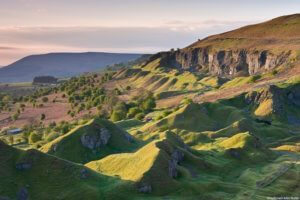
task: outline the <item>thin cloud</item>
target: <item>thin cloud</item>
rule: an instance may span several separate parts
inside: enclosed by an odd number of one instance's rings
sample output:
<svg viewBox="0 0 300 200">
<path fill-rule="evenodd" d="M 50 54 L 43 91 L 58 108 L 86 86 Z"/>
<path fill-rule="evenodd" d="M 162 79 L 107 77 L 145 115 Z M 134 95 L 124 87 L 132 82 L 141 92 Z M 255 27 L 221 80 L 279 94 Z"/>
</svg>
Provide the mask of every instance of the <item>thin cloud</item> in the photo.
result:
<svg viewBox="0 0 300 200">
<path fill-rule="evenodd" d="M 19 48 L 14 47 L 0 46 L 0 50 L 16 50 Z"/>
<path fill-rule="evenodd" d="M 182 48 L 197 40 L 197 39 L 206 37 L 209 35 L 224 32 L 241 26 L 247 24 L 246 22 L 205 21 L 199 22 L 195 22 L 173 21 L 160 26 L 152 27 L 84 27 L 80 26 L 74 27 L 52 27 L 48 26 L 42 27 L 4 27 L 0 28 L 0 42 L 1 46 L 0 50 L 5 50 L 10 52 L 9 61 L 0 54 L 0 61 L 5 60 L 5 64 L 12 62 L 26 55 L 51 52 L 59 52 L 68 51 L 72 52 L 93 51 L 125 52 L 140 53 L 153 53 L 168 50 L 172 48 Z"/>
</svg>

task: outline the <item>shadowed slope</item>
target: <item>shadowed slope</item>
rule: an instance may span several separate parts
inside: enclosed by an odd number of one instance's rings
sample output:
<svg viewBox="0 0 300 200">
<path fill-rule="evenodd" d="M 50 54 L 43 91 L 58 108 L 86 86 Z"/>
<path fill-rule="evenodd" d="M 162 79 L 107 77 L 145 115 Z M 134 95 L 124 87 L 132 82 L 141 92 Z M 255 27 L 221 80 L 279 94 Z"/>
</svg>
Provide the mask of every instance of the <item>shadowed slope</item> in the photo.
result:
<svg viewBox="0 0 300 200">
<path fill-rule="evenodd" d="M 80 165 L 42 153 L 36 150 L 32 150 L 24 151 L 13 148 L 5 144 L 0 141 L 0 199 L 4 198 L 17 199 L 97 199 L 101 199 L 109 197 L 111 199 L 118 199 L 122 198 L 127 199 L 126 195 L 122 197 L 122 193 L 114 194 L 114 189 L 123 190 L 130 190 L 131 185 L 130 182 L 121 181 L 115 178 L 105 176 L 94 172 Z"/>
</svg>

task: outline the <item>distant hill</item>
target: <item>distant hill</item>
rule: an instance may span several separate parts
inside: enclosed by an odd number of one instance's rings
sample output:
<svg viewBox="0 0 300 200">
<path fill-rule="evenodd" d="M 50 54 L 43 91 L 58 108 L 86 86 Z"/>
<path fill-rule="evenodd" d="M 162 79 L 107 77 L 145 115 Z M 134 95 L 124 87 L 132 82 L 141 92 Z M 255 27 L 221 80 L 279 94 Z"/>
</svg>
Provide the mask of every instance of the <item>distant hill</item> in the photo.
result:
<svg viewBox="0 0 300 200">
<path fill-rule="evenodd" d="M 28 56 L 0 69 L 0 82 L 21 82 L 32 81 L 34 77 L 39 76 L 47 76 L 64 77 L 68 77 L 80 74 L 86 72 L 90 72 L 99 70 L 109 65 L 125 62 L 132 61 L 142 56 L 142 54 L 126 54 L 116 53 L 88 52 L 86 53 L 53 53 L 38 55 L 34 55 Z"/>
</svg>

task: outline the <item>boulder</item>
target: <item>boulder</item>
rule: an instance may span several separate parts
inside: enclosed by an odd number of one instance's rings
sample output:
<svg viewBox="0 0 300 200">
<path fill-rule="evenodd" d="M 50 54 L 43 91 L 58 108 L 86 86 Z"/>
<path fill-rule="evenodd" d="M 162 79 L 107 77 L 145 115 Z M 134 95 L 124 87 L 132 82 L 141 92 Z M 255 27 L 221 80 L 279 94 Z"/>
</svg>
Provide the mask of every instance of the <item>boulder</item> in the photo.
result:
<svg viewBox="0 0 300 200">
<path fill-rule="evenodd" d="M 172 159 L 176 161 L 176 163 L 180 163 L 183 159 L 184 157 L 184 153 L 178 150 L 175 150 L 172 154 L 172 156 L 171 154 Z"/>
<path fill-rule="evenodd" d="M 103 128 L 101 128 L 98 133 L 88 134 L 90 133 L 83 134 L 81 137 L 81 142 L 83 146 L 92 150 L 94 150 L 102 146 L 105 146 L 108 142 L 111 136 L 111 135 L 107 129 Z"/>
<path fill-rule="evenodd" d="M 84 179 L 88 178 L 89 174 L 88 170 L 86 169 L 82 169 L 80 172 L 80 178 L 82 179 Z"/>
<path fill-rule="evenodd" d="M 51 147 L 51 151 L 56 152 L 58 147 L 58 144 L 53 144 Z"/>
<path fill-rule="evenodd" d="M 138 191 L 142 193 L 151 193 L 152 192 L 152 188 L 151 185 L 147 184 L 143 183 L 145 184 L 142 184 L 142 185 L 138 187 Z"/>
<path fill-rule="evenodd" d="M 178 175 L 177 166 L 181 161 L 182 163 L 182 161 L 184 157 L 184 153 L 178 150 L 174 150 L 172 154 L 171 155 L 171 160 L 170 158 L 168 165 L 169 163 L 168 171 L 169 169 L 169 176 L 173 178 L 176 178 Z"/>
<path fill-rule="evenodd" d="M 170 159 L 172 160 L 169 160 L 169 168 L 168 166 L 169 176 L 172 178 L 176 178 L 178 176 L 177 167 L 177 163 L 174 159 Z"/>
<path fill-rule="evenodd" d="M 21 170 L 27 170 L 31 168 L 32 167 L 31 163 L 27 162 L 21 162 L 16 164 L 16 169 Z"/>
<path fill-rule="evenodd" d="M 230 156 L 234 158 L 239 159 L 241 158 L 241 154 L 239 149 L 231 148 L 227 150 L 227 151 Z"/>
</svg>

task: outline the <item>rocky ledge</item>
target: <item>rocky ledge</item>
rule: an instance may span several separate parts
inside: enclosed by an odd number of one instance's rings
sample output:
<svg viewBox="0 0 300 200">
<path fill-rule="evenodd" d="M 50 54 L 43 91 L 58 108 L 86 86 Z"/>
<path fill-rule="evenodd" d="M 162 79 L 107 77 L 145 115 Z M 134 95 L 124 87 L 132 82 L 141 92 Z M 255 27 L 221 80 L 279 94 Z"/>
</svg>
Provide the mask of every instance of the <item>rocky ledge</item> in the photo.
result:
<svg viewBox="0 0 300 200">
<path fill-rule="evenodd" d="M 83 146 L 92 150 L 96 149 L 102 146 L 105 146 L 108 142 L 111 137 L 111 135 L 109 131 L 105 128 L 100 128 L 99 132 L 97 133 L 87 133 L 82 135 L 81 138 L 81 142 Z"/>
<path fill-rule="evenodd" d="M 248 50 L 244 49 L 236 50 L 225 50 L 213 51 L 208 47 L 206 48 L 185 49 L 174 51 L 166 52 L 162 52 L 155 55 L 151 57 L 148 63 L 159 58 L 160 58 L 160 67 L 166 67 L 175 68 L 179 70 L 193 71 L 195 72 L 199 71 L 208 72 L 213 75 L 217 75 L 223 77 L 233 77 L 243 75 L 251 75 L 264 72 L 269 71 L 289 62 L 290 51 L 283 51 L 275 55 L 271 52 L 267 50 Z"/>
</svg>

